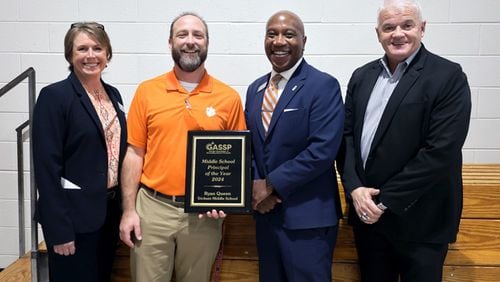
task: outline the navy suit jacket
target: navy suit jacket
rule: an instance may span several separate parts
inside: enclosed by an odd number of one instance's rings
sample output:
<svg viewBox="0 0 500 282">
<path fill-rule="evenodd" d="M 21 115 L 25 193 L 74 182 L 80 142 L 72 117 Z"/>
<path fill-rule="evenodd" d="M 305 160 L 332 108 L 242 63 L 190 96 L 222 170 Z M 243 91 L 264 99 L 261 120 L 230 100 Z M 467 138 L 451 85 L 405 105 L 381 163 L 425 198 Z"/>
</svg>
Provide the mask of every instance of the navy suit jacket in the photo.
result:
<svg viewBox="0 0 500 282">
<path fill-rule="evenodd" d="M 107 152 L 103 128 L 92 103 L 85 90 L 75 75 L 71 73 L 67 79 L 42 88 L 35 107 L 32 124 L 32 133 L 33 159 L 36 185 L 39 193 L 39 200 L 37 204 L 36 217 L 42 226 L 47 244 L 50 246 L 75 240 L 75 233 L 85 233 L 98 230 L 105 221 L 107 198 L 106 194 L 108 165 Z M 121 165 L 126 148 L 126 120 L 121 97 L 117 89 L 103 82 L 104 87 L 110 98 L 117 113 L 121 128 L 120 151 L 119 164 Z"/>
<path fill-rule="evenodd" d="M 348 196 L 355 188 L 362 186 L 380 189 L 379 200 L 389 208 L 373 227 L 395 239 L 420 242 L 448 243 L 456 240 L 462 207 L 462 181 L 461 177 L 462 161 L 461 150 L 467 134 L 471 108 L 470 91 L 466 77 L 459 65 L 431 53 L 422 46 L 406 70 L 392 94 L 384 111 L 368 155 L 365 168 L 362 166 L 360 143 L 366 106 L 373 88 L 382 69 L 378 59 L 355 70 L 348 85 L 346 100 L 346 116 L 344 144 L 340 163 L 343 185 Z M 354 224 L 362 224 L 351 205 L 350 212 L 350 222 Z"/>
<path fill-rule="evenodd" d="M 252 132 L 252 141 L 253 163 L 252 171 L 254 179 L 268 179 L 282 200 L 269 214 L 255 216 L 266 216 L 272 221 L 290 229 L 300 229 L 330 226 L 336 225 L 341 214 L 337 182 L 334 169 L 334 160 L 341 142 L 344 118 L 343 104 L 338 81 L 331 76 L 316 69 L 303 60 L 289 80 L 281 95 L 274 111 L 267 136 L 265 135 L 261 117 L 261 111 L 263 96 L 269 80 L 270 74 L 263 75 L 250 85 L 247 92 L 245 111 L 248 129 Z"/>
</svg>

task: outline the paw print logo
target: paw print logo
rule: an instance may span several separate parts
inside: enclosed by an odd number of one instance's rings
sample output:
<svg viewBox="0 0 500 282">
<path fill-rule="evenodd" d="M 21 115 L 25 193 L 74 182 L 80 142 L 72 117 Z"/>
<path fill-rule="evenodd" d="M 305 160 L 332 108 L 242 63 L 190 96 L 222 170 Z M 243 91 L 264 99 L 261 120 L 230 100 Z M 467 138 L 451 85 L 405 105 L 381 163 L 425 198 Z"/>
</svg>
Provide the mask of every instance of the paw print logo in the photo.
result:
<svg viewBox="0 0 500 282">
<path fill-rule="evenodd" d="M 216 115 L 216 111 L 214 107 L 210 106 L 206 108 L 206 114 L 208 117 L 212 117 Z"/>
</svg>

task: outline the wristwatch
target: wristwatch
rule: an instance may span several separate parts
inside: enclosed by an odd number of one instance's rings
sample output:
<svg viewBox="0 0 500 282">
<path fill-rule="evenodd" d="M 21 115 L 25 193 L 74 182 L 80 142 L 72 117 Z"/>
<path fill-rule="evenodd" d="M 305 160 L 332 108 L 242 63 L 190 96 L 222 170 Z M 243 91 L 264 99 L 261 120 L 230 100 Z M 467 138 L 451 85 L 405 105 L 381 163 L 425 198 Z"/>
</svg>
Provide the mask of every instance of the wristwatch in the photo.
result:
<svg viewBox="0 0 500 282">
<path fill-rule="evenodd" d="M 377 206 L 380 210 L 385 211 L 387 209 L 387 205 L 386 207 L 382 202 L 379 202 L 377 205 Z"/>
</svg>

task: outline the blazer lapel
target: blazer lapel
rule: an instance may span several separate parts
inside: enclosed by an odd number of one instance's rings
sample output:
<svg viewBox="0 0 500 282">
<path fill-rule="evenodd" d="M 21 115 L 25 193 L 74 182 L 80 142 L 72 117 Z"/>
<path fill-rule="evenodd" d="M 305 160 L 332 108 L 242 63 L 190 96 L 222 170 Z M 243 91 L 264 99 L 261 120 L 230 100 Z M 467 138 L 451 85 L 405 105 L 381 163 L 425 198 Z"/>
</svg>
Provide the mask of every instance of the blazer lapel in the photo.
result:
<svg viewBox="0 0 500 282">
<path fill-rule="evenodd" d="M 291 100 L 301 89 L 305 82 L 307 75 L 307 64 L 304 60 L 296 71 L 296 75 L 294 74 L 288 82 L 285 87 L 275 107 L 269 127 L 267 136 L 269 136 L 272 132 L 284 110 Z"/>
<path fill-rule="evenodd" d="M 116 112 L 121 128 L 122 128 L 127 125 L 126 124 L 125 110 L 123 105 L 119 100 L 115 93 L 107 84 L 103 83 L 103 84 Z"/>
<path fill-rule="evenodd" d="M 361 136 L 363 126 L 364 122 L 364 117 L 366 112 L 366 108 L 372 92 L 374 86 L 377 80 L 381 70 L 380 62 L 376 62 L 363 78 L 364 79 L 358 83 L 361 85 L 357 86 L 361 89 L 358 92 L 360 96 L 359 98 L 359 106 L 352 110 L 356 111 L 355 115 L 360 117 L 357 122 L 354 126 L 354 131 L 357 132 L 356 136 Z"/>
<path fill-rule="evenodd" d="M 354 104 L 356 105 L 352 110 L 354 115 L 358 117 L 353 125 L 354 137 L 354 145 L 357 149 L 355 150 L 356 154 L 356 158 L 360 160 L 356 164 L 361 164 L 361 139 L 364 122 L 364 117 L 366 112 L 366 108 L 374 86 L 377 80 L 381 70 L 380 62 L 376 61 L 367 71 L 366 75 L 365 75 L 359 80 L 355 82 L 356 86 L 360 90 L 353 90 L 360 96 L 354 99 L 359 101 Z M 363 169 L 361 165 L 360 167 L 361 171 Z"/>
<path fill-rule="evenodd" d="M 372 152 L 374 147 L 375 148 L 380 141 L 385 132 L 389 126 L 403 99 L 409 93 L 410 89 L 414 84 L 420 75 L 420 71 L 423 67 L 426 55 L 423 45 L 420 56 L 417 56 L 413 59 L 417 61 L 410 65 L 394 90 L 391 96 L 383 113 L 372 143 L 371 150 Z"/>
<path fill-rule="evenodd" d="M 80 101 L 84 108 L 91 118 L 95 126 L 97 126 L 101 135 L 103 141 L 105 140 L 104 131 L 101 123 L 96 111 L 85 90 L 81 84 L 76 76 L 72 73 L 70 76 L 71 83 L 72 83 L 75 90 L 80 99 Z"/>
<path fill-rule="evenodd" d="M 270 76 L 270 74 L 267 74 L 264 79 L 262 79 L 260 83 L 255 94 L 256 96 L 254 100 L 256 102 L 251 106 L 253 107 L 252 112 L 258 113 L 260 114 L 257 114 L 253 115 L 253 121 L 255 124 L 259 135 L 261 139 L 261 140 L 265 140 L 266 136 L 265 131 L 262 120 L 261 114 L 262 110 L 261 111 L 264 94 L 265 93 Z"/>
</svg>

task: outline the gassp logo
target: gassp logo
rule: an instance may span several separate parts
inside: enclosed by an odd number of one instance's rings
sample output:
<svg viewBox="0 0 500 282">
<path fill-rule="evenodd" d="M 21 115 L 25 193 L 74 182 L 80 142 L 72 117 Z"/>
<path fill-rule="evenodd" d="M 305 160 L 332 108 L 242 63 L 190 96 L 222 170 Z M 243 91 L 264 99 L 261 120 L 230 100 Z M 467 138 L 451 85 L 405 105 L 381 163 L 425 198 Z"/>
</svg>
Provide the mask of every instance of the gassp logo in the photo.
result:
<svg viewBox="0 0 500 282">
<path fill-rule="evenodd" d="M 205 145 L 205 147 L 209 154 L 210 153 L 230 153 L 232 146 L 231 144 L 223 143 L 216 143 L 213 141 L 209 143 Z"/>
</svg>

